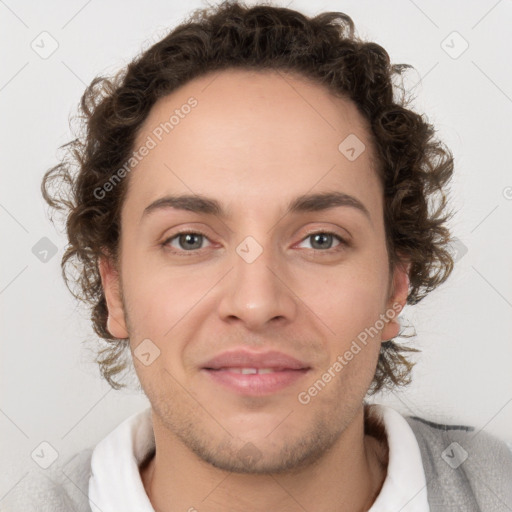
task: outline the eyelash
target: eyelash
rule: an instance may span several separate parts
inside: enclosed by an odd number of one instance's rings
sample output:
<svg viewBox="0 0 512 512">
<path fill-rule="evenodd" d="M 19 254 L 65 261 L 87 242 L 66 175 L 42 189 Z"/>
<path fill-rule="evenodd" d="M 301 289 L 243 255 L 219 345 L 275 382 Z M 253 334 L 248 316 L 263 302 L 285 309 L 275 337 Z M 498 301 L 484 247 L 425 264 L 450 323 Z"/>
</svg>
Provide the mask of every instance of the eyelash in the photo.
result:
<svg viewBox="0 0 512 512">
<path fill-rule="evenodd" d="M 185 257 L 197 255 L 197 253 L 202 249 L 197 249 L 188 251 L 172 249 L 168 249 L 168 245 L 172 241 L 181 235 L 191 234 L 196 235 L 200 235 L 209 240 L 208 236 L 200 231 L 185 231 L 176 232 L 173 236 L 166 239 L 161 245 L 175 255 Z M 336 247 L 324 250 L 316 249 L 310 249 L 316 252 L 331 254 L 349 246 L 350 244 L 343 238 L 334 232 L 323 230 L 319 230 L 308 233 L 301 241 L 302 242 L 308 238 L 318 234 L 331 235 L 341 243 Z"/>
</svg>

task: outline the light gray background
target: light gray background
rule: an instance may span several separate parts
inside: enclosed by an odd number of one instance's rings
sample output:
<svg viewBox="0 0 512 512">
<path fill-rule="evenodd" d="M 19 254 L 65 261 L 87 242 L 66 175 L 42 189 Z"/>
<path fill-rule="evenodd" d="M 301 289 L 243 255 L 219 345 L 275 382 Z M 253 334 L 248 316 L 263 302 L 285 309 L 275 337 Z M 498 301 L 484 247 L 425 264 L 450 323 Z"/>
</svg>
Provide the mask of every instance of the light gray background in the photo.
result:
<svg viewBox="0 0 512 512">
<path fill-rule="evenodd" d="M 93 445 L 129 415 L 149 405 L 144 397 L 129 391 L 113 391 L 101 379 L 91 356 L 95 340 L 86 312 L 76 305 L 62 282 L 59 264 L 67 240 L 49 223 L 39 189 L 43 172 L 57 162 L 57 148 L 72 138 L 67 123 L 86 85 L 98 74 L 112 73 L 182 20 L 192 8 L 207 5 L 201 2 L 153 1 L 66 1 L 38 2 L 0 0 L 0 38 L 3 54 L 0 78 L 1 157 L 0 222 L 2 233 L 2 257 L 0 280 L 2 358 L 0 371 L 1 389 L 0 419 L 2 459 L 0 500 L 35 464 L 30 455 L 43 441 L 50 443 L 64 459 L 78 450 Z M 417 306 L 406 308 L 404 316 L 415 325 L 417 337 L 413 345 L 423 349 L 413 374 L 414 382 L 407 390 L 376 397 L 376 401 L 392 405 L 404 414 L 414 414 L 438 421 L 471 424 L 512 442 L 512 313 L 512 177 L 510 159 L 512 124 L 512 74 L 510 64 L 512 1 L 471 1 L 319 1 L 288 0 L 274 3 L 312 14 L 327 10 L 347 12 L 354 20 L 359 34 L 386 47 L 394 63 L 409 63 L 415 66 L 406 83 L 417 94 L 416 108 L 426 113 L 456 157 L 456 175 L 452 188 L 452 202 L 459 211 L 451 225 L 466 250 L 448 282 Z M 59 44 L 57 51 L 44 60 L 30 46 L 46 30 Z M 48 237 L 57 247 L 58 253 L 43 264 L 31 250 L 42 237 Z M 457 31 L 470 47 L 456 59 L 464 41 L 452 32 Z"/>
</svg>

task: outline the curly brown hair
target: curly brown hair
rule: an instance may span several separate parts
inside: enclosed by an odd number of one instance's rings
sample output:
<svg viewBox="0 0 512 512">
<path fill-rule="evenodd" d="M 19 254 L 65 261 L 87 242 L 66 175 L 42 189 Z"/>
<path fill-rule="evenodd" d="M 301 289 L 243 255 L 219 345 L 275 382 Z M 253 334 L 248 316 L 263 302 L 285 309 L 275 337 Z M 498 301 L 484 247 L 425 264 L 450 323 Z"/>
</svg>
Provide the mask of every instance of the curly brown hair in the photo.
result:
<svg viewBox="0 0 512 512">
<path fill-rule="evenodd" d="M 353 20 L 343 12 L 325 12 L 311 18 L 291 9 L 261 5 L 249 7 L 240 2 L 226 1 L 217 6 L 194 11 L 189 18 L 111 77 L 96 77 L 84 91 L 79 108 L 80 134 L 60 148 L 65 154 L 60 163 L 45 173 L 41 189 L 47 204 L 66 216 L 66 229 L 69 242 L 61 261 L 62 273 L 67 286 L 75 297 L 89 305 L 94 330 L 106 345 L 97 351 L 96 359 L 102 375 L 115 390 L 124 387 L 115 377 L 128 367 L 126 356 L 129 340 L 113 338 L 107 329 L 108 312 L 98 266 L 99 257 L 108 253 L 117 261 L 120 233 L 120 213 L 129 180 L 125 177 L 105 198 L 95 193 L 129 160 L 137 133 L 156 101 L 199 75 L 230 68 L 292 72 L 327 88 L 332 94 L 351 99 L 369 123 L 378 161 L 378 174 L 384 189 L 384 218 L 390 269 L 405 257 L 411 262 L 408 304 L 415 304 L 447 279 L 453 267 L 447 222 L 453 214 L 447 211 L 446 187 L 453 173 L 453 157 L 449 149 L 434 136 L 435 130 L 425 117 L 409 110 L 402 77 L 409 64 L 391 65 L 388 53 L 378 44 L 361 40 L 355 33 Z M 405 386 L 411 382 L 410 371 L 414 365 L 403 354 L 420 350 L 390 341 L 382 343 L 376 370 L 369 392 L 373 394 L 386 387 Z"/>
</svg>

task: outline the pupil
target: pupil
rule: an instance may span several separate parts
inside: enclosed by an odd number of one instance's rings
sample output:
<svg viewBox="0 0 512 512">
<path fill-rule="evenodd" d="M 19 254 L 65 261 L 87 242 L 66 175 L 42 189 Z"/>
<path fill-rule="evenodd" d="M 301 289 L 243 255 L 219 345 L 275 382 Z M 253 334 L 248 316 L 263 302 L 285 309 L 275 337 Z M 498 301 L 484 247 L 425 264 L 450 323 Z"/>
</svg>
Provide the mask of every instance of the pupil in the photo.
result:
<svg viewBox="0 0 512 512">
<path fill-rule="evenodd" d="M 317 240 L 320 240 L 321 243 L 322 239 L 325 241 L 325 240 L 329 240 L 332 235 L 324 234 L 317 234 L 313 236 L 314 238 L 314 243 L 317 243 Z M 322 245 L 320 242 L 320 248 L 325 247 L 325 244 Z M 331 245 L 329 244 L 328 244 L 326 245 Z"/>
<path fill-rule="evenodd" d="M 186 245 L 186 244 L 191 243 L 194 245 L 191 241 L 194 237 L 200 239 L 198 238 L 202 235 L 192 234 L 186 234 L 181 236 L 181 238 L 180 242 L 181 242 Z M 191 247 L 194 248 L 200 248 L 200 242 L 196 242 L 195 247 Z M 190 247 L 191 246 L 187 247 L 190 248 Z"/>
</svg>

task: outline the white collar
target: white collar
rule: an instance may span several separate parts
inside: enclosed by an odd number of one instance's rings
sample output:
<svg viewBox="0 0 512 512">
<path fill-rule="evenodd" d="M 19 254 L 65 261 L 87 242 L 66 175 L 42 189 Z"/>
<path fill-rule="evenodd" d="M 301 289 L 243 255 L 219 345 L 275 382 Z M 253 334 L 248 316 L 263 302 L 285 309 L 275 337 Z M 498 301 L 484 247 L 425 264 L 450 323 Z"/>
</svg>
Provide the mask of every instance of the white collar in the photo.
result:
<svg viewBox="0 0 512 512">
<path fill-rule="evenodd" d="M 428 503 L 426 481 L 420 449 L 415 434 L 403 416 L 391 407 L 380 404 L 375 404 L 375 409 L 381 416 L 385 427 L 389 449 L 389 458 L 387 476 L 377 498 L 368 512 L 389 512 L 390 510 L 404 512 L 430 512 L 430 508 Z"/>
</svg>

